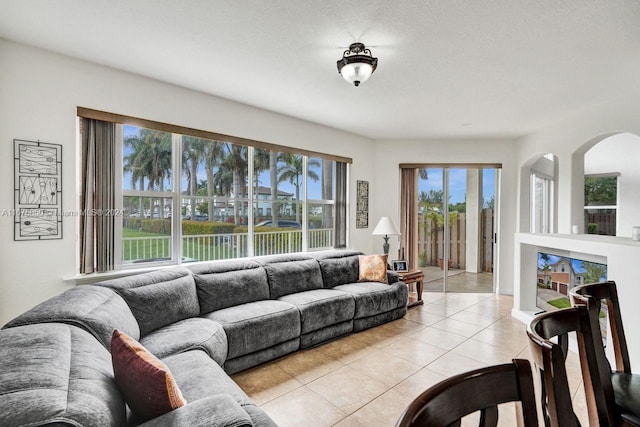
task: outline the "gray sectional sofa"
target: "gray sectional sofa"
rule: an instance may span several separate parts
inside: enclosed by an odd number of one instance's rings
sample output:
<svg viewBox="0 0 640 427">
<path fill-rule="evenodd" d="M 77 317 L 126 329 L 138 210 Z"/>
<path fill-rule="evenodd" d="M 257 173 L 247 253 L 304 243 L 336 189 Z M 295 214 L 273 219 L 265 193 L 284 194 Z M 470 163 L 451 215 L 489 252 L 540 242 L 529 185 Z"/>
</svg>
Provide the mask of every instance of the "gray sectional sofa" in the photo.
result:
<svg viewBox="0 0 640 427">
<path fill-rule="evenodd" d="M 358 252 L 334 250 L 309 254 L 296 254 L 193 264 L 76 287 L 46 301 L 10 321 L 0 332 L 0 425 L 28 425 L 119 426 L 140 424 L 127 407 L 114 379 L 109 349 L 112 332 L 116 328 L 137 340 L 169 367 L 188 404 L 140 425 L 151 426 L 272 426 L 276 424 L 233 382 L 229 375 L 304 348 L 310 347 L 334 338 L 400 318 L 406 313 L 408 290 L 395 273 L 388 272 L 389 284 L 358 281 Z"/>
</svg>

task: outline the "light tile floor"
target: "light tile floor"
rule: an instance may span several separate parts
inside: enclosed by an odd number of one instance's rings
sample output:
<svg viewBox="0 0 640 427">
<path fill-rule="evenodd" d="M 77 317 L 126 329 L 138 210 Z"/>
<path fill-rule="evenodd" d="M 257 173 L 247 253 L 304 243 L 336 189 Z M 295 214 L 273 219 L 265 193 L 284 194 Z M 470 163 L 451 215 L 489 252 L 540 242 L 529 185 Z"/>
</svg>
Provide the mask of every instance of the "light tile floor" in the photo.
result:
<svg viewBox="0 0 640 427">
<path fill-rule="evenodd" d="M 235 375 L 234 379 L 257 405 L 261 406 L 281 427 L 293 426 L 315 427 L 328 426 L 351 427 L 393 426 L 406 406 L 425 389 L 451 375 L 488 365 L 509 362 L 513 357 L 529 358 L 525 324 L 511 317 L 513 297 L 489 294 L 429 293 L 422 294 L 426 305 L 411 308 L 404 318 L 309 349 L 301 351 Z M 588 425 L 578 355 L 570 353 L 568 365 L 568 373 L 571 390 L 574 395 L 574 408 L 583 425 Z M 513 405 L 501 408 L 500 426 L 515 426 Z M 462 425 L 471 425 L 472 417 Z"/>
</svg>

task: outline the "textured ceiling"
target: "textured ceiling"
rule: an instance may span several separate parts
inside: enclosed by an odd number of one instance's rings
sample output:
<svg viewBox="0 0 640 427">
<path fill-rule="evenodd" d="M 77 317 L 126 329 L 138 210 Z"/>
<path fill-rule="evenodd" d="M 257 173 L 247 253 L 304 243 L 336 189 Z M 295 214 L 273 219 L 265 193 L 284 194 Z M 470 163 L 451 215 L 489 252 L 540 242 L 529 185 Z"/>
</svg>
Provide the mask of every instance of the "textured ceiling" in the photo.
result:
<svg viewBox="0 0 640 427">
<path fill-rule="evenodd" d="M 366 0 L 337 1 L 285 0 L 110 0 L 3 0 L 0 15 L 0 37 L 32 45 L 373 138 L 512 137 L 527 134 L 586 108 L 640 90 L 640 1 L 634 0 Z M 346 47 L 355 40 L 365 43 L 379 59 L 379 67 L 370 80 L 356 88 L 347 84 L 337 75 L 336 62 Z"/>
</svg>

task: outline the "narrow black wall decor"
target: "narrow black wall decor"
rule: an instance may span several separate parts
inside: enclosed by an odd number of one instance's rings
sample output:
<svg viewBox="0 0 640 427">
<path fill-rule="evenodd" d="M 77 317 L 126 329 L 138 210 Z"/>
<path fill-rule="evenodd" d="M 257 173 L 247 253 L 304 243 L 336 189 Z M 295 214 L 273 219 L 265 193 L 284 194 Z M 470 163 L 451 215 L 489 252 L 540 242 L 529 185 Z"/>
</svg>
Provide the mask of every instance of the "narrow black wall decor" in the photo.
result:
<svg viewBox="0 0 640 427">
<path fill-rule="evenodd" d="M 363 181 L 357 180 L 356 221 L 356 228 L 368 228 L 368 224 L 369 202 L 369 181 Z"/>
<path fill-rule="evenodd" d="M 14 241 L 62 239 L 62 145 L 33 141 L 14 139 Z"/>
</svg>

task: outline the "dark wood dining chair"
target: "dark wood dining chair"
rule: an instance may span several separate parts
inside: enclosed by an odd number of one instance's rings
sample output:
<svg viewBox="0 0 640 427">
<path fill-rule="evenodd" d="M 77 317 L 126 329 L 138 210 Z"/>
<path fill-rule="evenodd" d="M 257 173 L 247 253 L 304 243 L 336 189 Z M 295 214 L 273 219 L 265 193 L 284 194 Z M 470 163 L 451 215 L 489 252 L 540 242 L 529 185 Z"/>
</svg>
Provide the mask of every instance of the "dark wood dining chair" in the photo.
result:
<svg viewBox="0 0 640 427">
<path fill-rule="evenodd" d="M 479 427 L 496 427 L 498 419 L 498 404 L 516 401 L 517 407 L 518 425 L 526 427 L 538 427 L 538 422 L 532 373 L 529 361 L 524 359 L 513 359 L 512 363 L 491 366 L 460 374 L 448 378 L 428 389 L 415 399 L 405 410 L 398 421 L 395 427 L 415 427 L 422 426 L 437 427 L 460 426 L 461 418 L 476 412 L 480 413 Z"/>
<path fill-rule="evenodd" d="M 570 290 L 569 295 L 573 306 L 586 306 L 593 323 L 599 322 L 602 304 L 606 305 L 607 316 L 609 321 L 609 329 L 615 362 L 615 369 L 612 371 L 605 354 L 604 347 L 601 355 L 604 359 L 606 366 L 605 374 L 611 378 L 606 384 L 605 392 L 607 399 L 601 402 L 590 400 L 591 396 L 587 395 L 587 405 L 590 412 L 595 411 L 600 418 L 603 412 L 611 413 L 628 425 L 640 426 L 640 375 L 632 373 L 616 285 L 615 281 L 608 281 L 599 283 L 581 285 Z"/>
<path fill-rule="evenodd" d="M 589 332 L 590 326 L 587 308 L 571 308 L 539 314 L 529 324 L 527 330 L 531 357 L 539 373 L 541 382 L 541 408 L 545 427 L 572 427 L 581 426 L 573 410 L 572 399 L 566 372 L 566 359 L 568 354 L 569 340 L 569 333 L 576 331 L 580 345 L 590 347 L 590 351 L 580 351 L 581 361 L 584 355 L 588 372 L 598 368 Z M 588 339 L 585 343 L 584 335 L 588 335 Z"/>
</svg>

